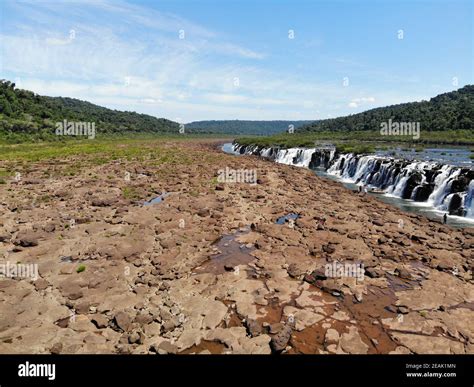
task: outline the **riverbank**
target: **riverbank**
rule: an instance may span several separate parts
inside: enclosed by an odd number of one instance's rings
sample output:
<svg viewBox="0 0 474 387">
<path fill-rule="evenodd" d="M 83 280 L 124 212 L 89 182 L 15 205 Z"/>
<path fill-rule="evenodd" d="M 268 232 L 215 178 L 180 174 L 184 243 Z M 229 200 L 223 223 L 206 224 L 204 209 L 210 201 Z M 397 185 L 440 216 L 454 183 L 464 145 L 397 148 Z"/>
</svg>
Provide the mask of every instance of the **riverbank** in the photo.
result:
<svg viewBox="0 0 474 387">
<path fill-rule="evenodd" d="M 442 219 L 444 214 L 449 215 L 451 223 L 460 226 L 470 226 L 474 220 L 474 171 L 469 149 L 425 149 L 418 152 L 397 148 L 359 153 L 347 147 L 329 146 L 285 148 L 250 145 L 242 145 L 235 141 L 229 151 L 234 154 L 256 155 L 276 162 L 310 169 L 320 176 L 336 179 L 350 188 L 375 193 L 385 200 L 402 208 L 423 212 L 430 217 Z"/>
<path fill-rule="evenodd" d="M 0 353 L 422 353 L 474 353 L 474 287 L 472 277 L 474 228 L 454 229 L 416 215 L 407 214 L 369 196 L 363 196 L 342 187 L 339 183 L 323 180 L 309 170 L 278 164 L 254 156 L 238 157 L 222 153 L 216 146 L 223 141 L 196 141 L 159 140 L 140 143 L 117 142 L 88 153 L 73 152 L 54 158 L 11 154 L 0 162 L 7 174 L 0 186 L 0 254 L 6 262 L 39 265 L 39 279 L 0 278 Z M 240 172 L 244 178 L 256 174 L 256 181 L 237 181 L 229 176 L 222 178 L 222 170 Z M 365 272 L 345 270 L 339 275 L 337 261 L 346 268 L 363 268 Z M 290 213 L 299 215 L 282 223 L 276 220 Z M 165 193 L 160 202 L 143 205 Z"/>
<path fill-rule="evenodd" d="M 449 131 L 421 131 L 419 139 L 415 139 L 411 136 L 403 135 L 381 135 L 380 131 L 326 131 L 304 132 L 284 133 L 271 136 L 257 136 L 251 137 L 243 136 L 236 139 L 236 142 L 242 145 L 254 145 L 264 147 L 274 146 L 287 148 L 296 147 L 313 147 L 315 143 L 326 142 L 336 143 L 340 146 L 355 146 L 374 147 L 379 146 L 383 147 L 391 146 L 391 144 L 406 144 L 406 147 L 421 148 L 428 144 L 431 145 L 458 145 L 469 146 L 474 145 L 474 134 L 472 130 L 453 130 Z"/>
</svg>

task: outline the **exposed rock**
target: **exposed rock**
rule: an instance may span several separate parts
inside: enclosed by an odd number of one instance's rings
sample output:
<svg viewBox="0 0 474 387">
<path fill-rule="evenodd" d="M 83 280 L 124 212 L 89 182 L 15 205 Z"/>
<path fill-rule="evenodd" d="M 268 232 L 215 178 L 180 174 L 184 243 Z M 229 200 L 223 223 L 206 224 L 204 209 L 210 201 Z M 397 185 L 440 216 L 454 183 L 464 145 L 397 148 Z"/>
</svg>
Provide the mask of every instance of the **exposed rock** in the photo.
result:
<svg viewBox="0 0 474 387">
<path fill-rule="evenodd" d="M 263 330 L 262 326 L 261 322 L 260 324 L 257 320 L 249 319 L 247 319 L 246 322 L 246 326 L 250 336 L 255 337 L 261 334 Z"/>
<path fill-rule="evenodd" d="M 132 323 L 132 321 L 130 317 L 127 313 L 123 311 L 119 311 L 119 312 L 115 314 L 114 321 L 118 328 L 119 328 L 125 332 L 127 332 L 131 329 Z"/>
<path fill-rule="evenodd" d="M 442 337 L 422 336 L 415 334 L 409 334 L 396 332 L 392 334 L 393 338 L 411 351 L 416 354 L 463 354 L 465 353 L 463 344 L 459 342 Z"/>
<path fill-rule="evenodd" d="M 76 283 L 68 281 L 64 281 L 60 286 L 61 293 L 62 293 L 64 297 L 68 298 L 70 300 L 76 300 L 83 297 L 83 293 L 80 286 Z"/>
<path fill-rule="evenodd" d="M 271 340 L 270 345 L 273 351 L 278 353 L 279 352 L 283 351 L 286 347 L 291 337 L 292 332 L 292 328 L 290 326 L 286 325 L 282 330 L 271 338 Z"/>
<path fill-rule="evenodd" d="M 32 232 L 21 232 L 20 234 L 19 232 L 15 240 L 13 240 L 13 244 L 21 246 L 24 247 L 29 247 L 38 246 L 38 238 L 36 234 Z"/>
<path fill-rule="evenodd" d="M 227 312 L 227 307 L 222 303 L 218 301 L 213 301 L 208 303 L 207 302 L 206 312 L 203 322 L 204 327 L 209 329 L 213 329 L 218 326 L 223 319 Z"/>
<path fill-rule="evenodd" d="M 128 336 L 128 342 L 131 344 L 142 344 L 145 338 L 142 332 L 138 331 L 132 331 Z"/>
<path fill-rule="evenodd" d="M 101 314 L 96 314 L 98 315 L 93 315 L 95 316 L 91 318 L 92 324 L 93 322 L 95 326 L 100 329 L 102 328 L 106 328 L 108 325 L 109 319 L 108 321 L 107 317 Z"/>
<path fill-rule="evenodd" d="M 402 267 L 397 267 L 395 270 L 395 274 L 399 276 L 400 278 L 409 280 L 412 279 L 412 276 L 410 272 L 406 269 Z"/>
<path fill-rule="evenodd" d="M 152 345 L 151 349 L 158 354 L 175 354 L 178 352 L 178 348 L 174 345 L 172 344 L 168 341 L 163 341 L 158 344 L 156 344 Z"/>
<path fill-rule="evenodd" d="M 37 280 L 34 283 L 35 288 L 37 291 L 44 290 L 50 285 L 45 279 L 41 278 Z"/>
<path fill-rule="evenodd" d="M 340 336 L 337 330 L 331 328 L 327 330 L 325 336 L 325 343 L 326 345 L 331 344 L 336 344 L 339 342 Z"/>
<path fill-rule="evenodd" d="M 349 327 L 349 332 L 342 334 L 340 339 L 339 346 L 344 352 L 351 354 L 365 354 L 368 352 L 369 346 L 365 343 L 361 339 L 359 334 L 357 328 L 353 326 Z"/>
<path fill-rule="evenodd" d="M 328 245 L 323 245 L 322 248 L 323 251 L 328 254 L 333 254 L 336 250 L 335 246 L 331 244 L 326 244 Z"/>
<path fill-rule="evenodd" d="M 111 199 L 101 198 L 96 198 L 92 200 L 91 205 L 97 207 L 107 207 L 111 206 L 114 202 L 115 201 Z"/>
</svg>

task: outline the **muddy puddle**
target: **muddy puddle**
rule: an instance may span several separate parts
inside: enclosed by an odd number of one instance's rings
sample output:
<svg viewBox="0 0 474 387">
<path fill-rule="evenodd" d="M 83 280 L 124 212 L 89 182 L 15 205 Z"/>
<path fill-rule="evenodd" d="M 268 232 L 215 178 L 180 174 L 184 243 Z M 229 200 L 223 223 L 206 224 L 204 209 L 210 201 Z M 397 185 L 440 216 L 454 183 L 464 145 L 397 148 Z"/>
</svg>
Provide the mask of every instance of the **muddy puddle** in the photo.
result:
<svg viewBox="0 0 474 387">
<path fill-rule="evenodd" d="M 389 287 L 384 288 L 368 285 L 366 294 L 363 294 L 362 301 L 358 302 L 353 295 L 347 294 L 342 297 L 336 297 L 313 286 L 309 290 L 315 293 L 310 297 L 325 304 L 322 308 L 327 317 L 319 322 L 300 331 L 293 331 L 289 344 L 291 348 L 288 353 L 301 354 L 318 354 L 325 350 L 325 335 L 328 328 L 323 328 L 322 324 L 329 323 L 332 329 L 337 330 L 340 336 L 349 331 L 350 326 L 356 326 L 361 339 L 368 347 L 367 354 L 387 353 L 393 351 L 398 345 L 391 337 L 381 321 L 388 318 L 397 319 L 403 318 L 397 309 L 395 292 L 409 290 L 420 285 L 421 280 L 407 280 L 388 275 L 387 279 Z M 287 305 L 295 306 L 293 302 L 280 304 L 276 298 L 269 301 L 266 316 L 260 319 L 261 322 L 265 321 L 271 323 L 281 322 L 284 318 L 282 309 Z M 343 312 L 348 319 L 338 320 L 331 316 L 336 312 Z"/>
<path fill-rule="evenodd" d="M 255 248 L 254 247 L 250 247 L 238 241 L 239 237 L 248 233 L 251 231 L 247 229 L 242 231 L 241 231 L 221 237 L 214 245 L 218 250 L 220 252 L 212 256 L 199 267 L 195 268 L 193 272 L 197 274 L 204 273 L 221 274 L 227 271 L 233 271 L 237 272 L 237 266 L 249 264 L 256 259 L 251 253 Z"/>
<path fill-rule="evenodd" d="M 293 221 L 299 218 L 300 216 L 299 214 L 293 213 L 289 213 L 289 214 L 282 216 L 278 218 L 277 219 L 275 223 L 281 225 L 285 224 L 285 223 Z"/>
<path fill-rule="evenodd" d="M 167 197 L 171 194 L 166 192 L 148 201 L 146 201 L 142 204 L 145 206 L 147 206 L 160 203 Z"/>
<path fill-rule="evenodd" d="M 293 331 L 290 341 L 291 350 L 287 353 L 298 354 L 318 354 L 325 350 L 325 335 L 328 328 L 323 328 L 322 324 L 331 324 L 330 328 L 335 329 L 341 336 L 349 331 L 349 326 L 356 326 L 361 339 L 368 347 L 367 353 L 371 354 L 382 353 L 387 353 L 395 349 L 398 345 L 391 338 L 382 325 L 381 320 L 385 318 L 397 318 L 397 313 L 385 307 L 389 305 L 394 305 L 396 299 L 392 292 L 387 289 L 382 289 L 375 287 L 370 287 L 368 292 L 361 303 L 355 302 L 352 296 L 347 295 L 342 299 L 323 292 L 321 295 L 314 295 L 315 299 L 323 301 L 327 303 L 323 308 L 325 313 L 328 317 L 315 324 L 300 331 Z M 338 320 L 330 317 L 336 312 L 342 312 L 346 314 L 348 318 L 347 320 Z"/>
</svg>

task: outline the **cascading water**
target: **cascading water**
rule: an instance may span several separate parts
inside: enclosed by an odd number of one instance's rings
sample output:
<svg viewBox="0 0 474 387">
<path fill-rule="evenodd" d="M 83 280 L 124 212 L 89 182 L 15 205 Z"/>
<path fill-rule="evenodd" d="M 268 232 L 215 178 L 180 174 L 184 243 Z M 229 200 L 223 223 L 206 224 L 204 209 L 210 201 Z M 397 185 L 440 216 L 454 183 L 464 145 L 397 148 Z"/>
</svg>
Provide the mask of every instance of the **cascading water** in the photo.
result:
<svg viewBox="0 0 474 387">
<path fill-rule="evenodd" d="M 429 198 L 428 201 L 432 206 L 436 207 L 440 205 L 443 201 L 445 199 L 446 195 L 449 191 L 450 186 L 449 185 L 453 177 L 459 175 L 460 170 L 456 170 L 452 167 L 448 165 L 444 165 L 441 169 L 441 173 L 435 178 L 435 188 Z"/>
<path fill-rule="evenodd" d="M 376 189 L 394 197 L 425 203 L 430 206 L 453 215 L 465 216 L 474 219 L 474 170 L 450 165 L 445 165 L 435 162 L 401 160 L 388 157 L 372 155 L 338 154 L 334 148 L 295 148 L 283 149 L 234 145 L 234 149 L 239 153 L 257 155 L 272 159 L 279 163 L 309 168 L 323 167 L 329 175 L 332 175 L 344 181 L 366 186 L 370 189 Z"/>
<path fill-rule="evenodd" d="M 466 217 L 474 219 L 474 180 L 472 180 L 469 184 L 466 196 L 464 200 L 464 205 L 467 211 L 466 213 Z"/>
</svg>

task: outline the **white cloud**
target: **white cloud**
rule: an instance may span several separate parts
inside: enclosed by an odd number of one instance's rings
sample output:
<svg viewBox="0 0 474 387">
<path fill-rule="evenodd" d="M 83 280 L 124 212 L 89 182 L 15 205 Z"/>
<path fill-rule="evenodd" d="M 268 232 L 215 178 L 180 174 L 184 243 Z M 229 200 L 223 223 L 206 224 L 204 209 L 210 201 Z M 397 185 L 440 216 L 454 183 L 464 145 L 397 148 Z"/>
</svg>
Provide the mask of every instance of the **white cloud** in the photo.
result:
<svg viewBox="0 0 474 387">
<path fill-rule="evenodd" d="M 377 100 L 373 97 L 357 97 L 359 98 L 354 98 L 349 102 L 348 107 L 352 108 L 356 108 L 362 105 L 367 104 L 373 103 Z"/>
<path fill-rule="evenodd" d="M 402 102 L 397 95 L 359 97 L 372 94 L 366 90 L 350 90 L 335 83 L 319 81 L 316 74 L 266 67 L 264 59 L 270 54 L 237 44 L 229 39 L 223 39 L 220 34 L 177 16 L 122 2 L 98 0 L 79 2 L 30 2 L 14 3 L 17 9 L 27 20 L 22 23 L 15 22 L 15 29 L 0 29 L 2 71 L 14 78 L 20 77 L 22 87 L 45 95 L 74 97 L 112 108 L 142 112 L 161 117 L 181 117 L 184 122 L 199 119 L 292 119 L 297 117 L 309 119 L 327 115 L 337 116 L 348 112 L 346 107 L 355 108 L 390 99 Z M 179 39 L 178 32 L 181 28 L 185 30 L 185 39 Z M 239 79 L 239 86 L 235 86 L 235 78 Z M 69 35 L 74 29 L 74 39 Z"/>
</svg>

